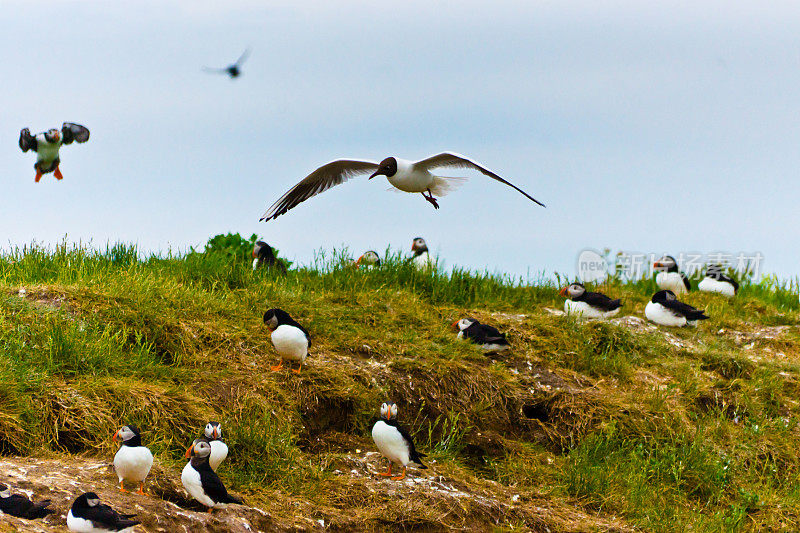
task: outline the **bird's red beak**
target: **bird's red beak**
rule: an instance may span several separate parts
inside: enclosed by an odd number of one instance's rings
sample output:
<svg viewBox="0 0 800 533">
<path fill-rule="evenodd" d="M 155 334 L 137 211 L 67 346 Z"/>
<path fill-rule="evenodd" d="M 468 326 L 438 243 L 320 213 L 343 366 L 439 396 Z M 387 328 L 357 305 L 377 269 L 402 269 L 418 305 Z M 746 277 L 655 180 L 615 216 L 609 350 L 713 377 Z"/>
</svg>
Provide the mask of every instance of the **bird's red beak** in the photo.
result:
<svg viewBox="0 0 800 533">
<path fill-rule="evenodd" d="M 193 452 L 194 444 L 192 444 L 187 450 L 185 454 L 185 458 L 188 459 L 192 458 L 191 457 Z"/>
<path fill-rule="evenodd" d="M 112 440 L 116 441 L 118 438 L 119 430 L 118 430 L 113 434 L 112 439 Z"/>
<path fill-rule="evenodd" d="M 563 297 L 567 297 L 567 293 L 568 287 L 564 287 L 559 291 L 559 295 Z"/>
<path fill-rule="evenodd" d="M 664 266 L 663 265 L 661 262 L 657 261 L 653 263 L 653 267 L 655 268 L 659 268 Z"/>
<path fill-rule="evenodd" d="M 358 266 L 360 265 L 364 256 L 362 255 L 356 260 L 355 265 Z"/>
<path fill-rule="evenodd" d="M 219 428 L 216 428 L 215 426 L 212 433 L 215 439 L 221 438 L 220 437 L 220 433 Z"/>
<path fill-rule="evenodd" d="M 256 251 L 257 250 L 253 249 L 252 254 L 251 254 L 253 258 L 257 258 Z"/>
<path fill-rule="evenodd" d="M 458 323 L 459 321 L 457 320 L 451 324 L 451 328 L 458 330 Z"/>
</svg>

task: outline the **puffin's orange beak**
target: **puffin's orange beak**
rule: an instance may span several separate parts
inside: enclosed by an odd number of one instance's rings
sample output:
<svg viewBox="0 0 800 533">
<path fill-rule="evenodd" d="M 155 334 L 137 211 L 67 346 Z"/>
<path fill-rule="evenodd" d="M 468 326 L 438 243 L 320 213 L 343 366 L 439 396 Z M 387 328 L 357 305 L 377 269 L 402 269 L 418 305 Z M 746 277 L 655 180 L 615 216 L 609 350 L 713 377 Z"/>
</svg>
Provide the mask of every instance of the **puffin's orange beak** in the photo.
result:
<svg viewBox="0 0 800 533">
<path fill-rule="evenodd" d="M 215 426 L 212 433 L 215 439 L 221 438 L 220 437 L 220 433 L 219 428 L 216 428 Z"/>
<path fill-rule="evenodd" d="M 661 263 L 658 261 L 657 261 L 653 263 L 653 267 L 656 268 L 658 268 L 663 267 L 662 263 Z"/>
<path fill-rule="evenodd" d="M 559 295 L 563 297 L 567 297 L 567 291 L 568 287 L 564 287 L 559 291 Z"/>
<path fill-rule="evenodd" d="M 192 444 L 187 450 L 185 454 L 185 458 L 188 459 L 192 458 L 191 457 L 193 452 L 194 444 Z"/>
<path fill-rule="evenodd" d="M 112 439 L 112 440 L 116 441 L 118 438 L 119 430 L 118 430 L 113 434 Z"/>
<path fill-rule="evenodd" d="M 455 330 L 459 329 L 458 328 L 458 323 L 459 321 L 457 320 L 451 324 L 451 328 Z"/>
<path fill-rule="evenodd" d="M 362 255 L 356 260 L 355 265 L 358 266 L 360 265 L 364 256 Z"/>
<path fill-rule="evenodd" d="M 254 248 L 251 254 L 253 258 L 257 258 L 256 252 Z"/>
</svg>

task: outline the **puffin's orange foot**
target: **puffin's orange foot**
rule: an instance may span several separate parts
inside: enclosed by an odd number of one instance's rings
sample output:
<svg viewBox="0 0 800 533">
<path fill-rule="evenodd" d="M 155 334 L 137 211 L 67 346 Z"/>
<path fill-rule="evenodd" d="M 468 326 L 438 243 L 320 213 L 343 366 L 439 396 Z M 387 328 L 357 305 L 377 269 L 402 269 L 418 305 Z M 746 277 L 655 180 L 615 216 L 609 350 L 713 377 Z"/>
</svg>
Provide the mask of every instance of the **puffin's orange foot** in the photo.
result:
<svg viewBox="0 0 800 533">
<path fill-rule="evenodd" d="M 42 177 L 43 174 L 41 172 L 37 171 L 35 178 L 35 182 L 38 183 Z"/>
<path fill-rule="evenodd" d="M 56 167 L 55 171 L 54 172 L 54 177 L 59 180 L 63 180 L 63 176 L 60 171 L 59 167 Z"/>
<path fill-rule="evenodd" d="M 281 364 L 275 366 L 271 366 L 270 369 L 274 372 L 280 371 L 283 367 L 283 366 L 282 362 Z"/>
<path fill-rule="evenodd" d="M 301 372 L 301 368 L 303 367 L 301 367 L 297 369 L 290 369 L 293 373 L 298 374 L 302 373 Z"/>
<path fill-rule="evenodd" d="M 138 492 L 137 490 L 137 494 L 143 495 L 147 495 L 146 494 L 143 489 L 143 483 L 141 483 Z"/>
<path fill-rule="evenodd" d="M 210 508 L 209 507 L 207 511 L 210 515 L 213 511 L 213 507 Z"/>
<path fill-rule="evenodd" d="M 392 465 L 390 461 L 389 467 L 387 472 L 381 472 L 377 473 L 378 476 L 385 477 L 391 477 L 392 475 Z"/>
<path fill-rule="evenodd" d="M 401 475 L 394 477 L 391 478 L 391 479 L 396 481 L 405 479 L 406 477 L 406 467 L 404 467 L 403 472 Z"/>
<path fill-rule="evenodd" d="M 124 489 L 124 482 L 122 481 L 120 481 L 120 485 L 119 490 L 122 492 L 126 493 L 129 492 Z"/>
</svg>

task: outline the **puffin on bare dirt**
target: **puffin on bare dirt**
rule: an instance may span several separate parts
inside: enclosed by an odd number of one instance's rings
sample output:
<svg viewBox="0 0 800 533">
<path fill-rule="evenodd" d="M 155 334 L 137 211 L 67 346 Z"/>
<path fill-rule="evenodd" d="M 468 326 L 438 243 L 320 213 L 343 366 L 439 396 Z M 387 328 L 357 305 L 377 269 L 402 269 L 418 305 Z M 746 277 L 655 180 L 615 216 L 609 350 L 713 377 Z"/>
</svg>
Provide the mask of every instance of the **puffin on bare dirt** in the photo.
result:
<svg viewBox="0 0 800 533">
<path fill-rule="evenodd" d="M 377 474 L 385 477 L 389 477 L 394 480 L 401 480 L 406 477 L 407 465 L 415 464 L 421 469 L 427 469 L 420 459 L 426 455 L 417 451 L 410 435 L 397 421 L 398 408 L 396 404 L 389 402 L 381 404 L 380 418 L 374 425 L 372 431 L 372 437 L 380 453 L 389 460 L 388 472 Z M 403 466 L 403 473 L 393 477 L 392 468 L 393 463 L 397 463 Z"/>
<path fill-rule="evenodd" d="M 121 440 L 122 444 L 114 458 L 113 464 L 120 483 L 120 491 L 125 492 L 124 485 L 125 481 L 139 484 L 138 494 L 145 494 L 143 490 L 143 483 L 153 465 L 153 456 L 149 449 L 142 445 L 140 430 L 134 424 L 128 424 L 117 431 L 113 436 L 113 440 Z"/>
<path fill-rule="evenodd" d="M 420 193 L 436 209 L 440 208 L 436 196 L 444 196 L 468 178 L 440 176 L 433 173 L 436 169 L 450 168 L 475 170 L 516 190 L 533 202 L 544 207 L 543 204 L 518 187 L 507 181 L 487 168 L 464 156 L 453 152 L 443 152 L 418 161 L 410 161 L 394 157 L 389 157 L 380 162 L 366 160 L 346 159 L 335 160 L 318 168 L 280 197 L 264 214 L 260 220 L 267 221 L 278 217 L 308 199 L 356 176 L 370 174 L 369 179 L 383 175 L 396 190 L 409 193 Z"/>
<path fill-rule="evenodd" d="M 48 508 L 51 502 L 50 500 L 43 500 L 38 502 L 34 502 L 27 497 L 19 494 L 11 494 L 8 486 L 0 482 L 0 511 L 5 514 L 21 518 L 30 519 L 35 519 L 42 518 L 57 511 Z"/>
<path fill-rule="evenodd" d="M 136 514 L 120 514 L 108 505 L 100 503 L 99 496 L 93 492 L 88 492 L 79 496 L 74 502 L 67 515 L 67 525 L 69 530 L 78 533 L 129 533 L 140 522 L 132 519 Z"/>
<path fill-rule="evenodd" d="M 199 502 L 207 507 L 210 514 L 213 509 L 223 509 L 230 503 L 243 504 L 241 499 L 229 494 L 219 477 L 210 466 L 209 459 L 211 452 L 211 445 L 207 442 L 200 440 L 192 445 L 186 452 L 186 458 L 191 460 L 185 466 L 182 471 L 181 480 L 188 493 Z"/>
<path fill-rule="evenodd" d="M 56 179 L 61 180 L 63 176 L 60 171 L 60 158 L 59 151 L 62 146 L 71 144 L 73 142 L 84 143 L 88 141 L 90 133 L 86 127 L 75 123 L 64 122 L 60 131 L 54 128 L 32 136 L 28 127 L 21 130 L 18 144 L 23 152 L 31 150 L 37 153 L 37 160 L 34 166 L 36 172 L 35 181 L 38 183 L 43 175 L 48 173 L 53 172 Z"/>
</svg>

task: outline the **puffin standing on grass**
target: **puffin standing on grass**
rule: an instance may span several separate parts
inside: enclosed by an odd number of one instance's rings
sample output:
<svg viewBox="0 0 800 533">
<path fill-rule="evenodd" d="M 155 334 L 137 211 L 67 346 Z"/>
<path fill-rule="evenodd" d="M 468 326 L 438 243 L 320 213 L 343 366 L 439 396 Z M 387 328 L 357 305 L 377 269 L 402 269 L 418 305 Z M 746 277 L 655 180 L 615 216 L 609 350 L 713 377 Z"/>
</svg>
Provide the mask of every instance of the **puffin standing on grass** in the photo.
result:
<svg viewBox="0 0 800 533">
<path fill-rule="evenodd" d="M 453 323 L 451 327 L 458 331 L 457 339 L 468 339 L 473 343 L 480 346 L 485 352 L 490 353 L 503 352 L 510 349 L 511 347 L 506 338 L 505 334 L 501 333 L 494 327 L 484 324 L 473 318 L 463 318 Z"/>
<path fill-rule="evenodd" d="M 620 299 L 613 299 L 601 293 L 587 291 L 585 287 L 580 283 L 573 283 L 560 290 L 559 294 L 567 299 L 565 302 L 564 310 L 567 315 L 590 319 L 604 319 L 617 315 L 620 311 L 622 303 Z"/>
<path fill-rule="evenodd" d="M 59 151 L 62 145 L 68 145 L 73 142 L 84 143 L 88 141 L 90 134 L 89 130 L 82 125 L 64 122 L 60 131 L 54 128 L 32 136 L 28 128 L 21 129 L 19 140 L 19 145 L 23 153 L 32 150 L 37 153 L 37 160 L 34 166 L 36 171 L 35 182 L 39 182 L 43 174 L 53 172 L 57 180 L 63 179 L 59 166 L 60 162 Z"/>
<path fill-rule="evenodd" d="M 669 290 L 678 295 L 691 292 L 691 285 L 689 279 L 684 273 L 679 271 L 676 260 L 671 256 L 664 256 L 653 264 L 654 269 L 658 272 L 656 276 L 656 282 L 659 288 L 663 290 Z"/>
<path fill-rule="evenodd" d="M 270 268 L 277 268 L 280 272 L 285 273 L 287 272 L 286 266 L 277 258 L 273 248 L 270 245 L 263 241 L 257 241 L 254 246 L 252 253 L 253 260 L 252 267 L 254 271 L 263 266 Z"/>
<path fill-rule="evenodd" d="M 199 502 L 207 507 L 209 514 L 215 508 L 220 509 L 224 508 L 230 503 L 243 504 L 242 500 L 229 494 L 218 476 L 211 467 L 209 463 L 209 457 L 211 453 L 211 445 L 207 442 L 200 440 L 192 445 L 186 452 L 186 458 L 191 460 L 183 468 L 181 479 L 183 485 L 189 494 Z"/>
<path fill-rule="evenodd" d="M 414 254 L 410 259 L 416 267 L 422 270 L 427 270 L 436 266 L 435 260 L 431 258 L 426 242 L 422 237 L 417 237 L 413 239 L 411 250 Z"/>
<path fill-rule="evenodd" d="M 145 494 L 143 490 L 143 484 L 153 464 L 153 456 L 149 449 L 142 445 L 140 431 L 134 424 L 128 424 L 117 431 L 113 436 L 114 441 L 121 440 L 122 444 L 114 458 L 113 465 L 120 482 L 120 491 L 125 492 L 124 483 L 129 482 L 139 483 L 138 494 Z"/>
<path fill-rule="evenodd" d="M 105 504 L 101 504 L 98 495 L 93 492 L 87 492 L 78 497 L 74 502 L 67 515 L 67 526 L 70 531 L 81 533 L 106 533 L 115 532 L 126 533 L 131 531 L 140 522 L 132 519 L 136 514 L 121 514 Z"/>
<path fill-rule="evenodd" d="M 647 303 L 645 310 L 645 315 L 647 319 L 659 325 L 675 327 L 692 326 L 696 326 L 698 321 L 710 318 L 704 314 L 704 311 L 695 308 L 685 303 L 678 301 L 676 296 L 671 290 L 663 290 L 654 294 L 650 302 Z"/>
<path fill-rule="evenodd" d="M 723 273 L 721 265 L 710 265 L 707 269 L 705 277 L 698 285 L 699 290 L 705 292 L 709 292 L 721 294 L 729 298 L 735 296 L 738 291 L 739 285 L 734 279 Z"/>
<path fill-rule="evenodd" d="M 218 467 L 226 458 L 228 454 L 228 447 L 222 440 L 222 431 L 220 422 L 210 421 L 204 429 L 204 436 L 195 440 L 194 444 L 201 441 L 207 442 L 211 448 L 211 452 L 209 456 L 209 463 L 212 469 L 216 471 Z"/>
<path fill-rule="evenodd" d="M 380 453 L 389 460 L 389 467 L 387 472 L 377 474 L 385 477 L 389 477 L 394 480 L 403 480 L 406 476 L 407 465 L 413 463 L 422 469 L 428 469 L 420 460 L 427 455 L 417 451 L 410 435 L 404 428 L 400 426 L 397 420 L 398 409 L 396 403 L 382 403 L 381 410 L 381 417 L 374 425 L 372 431 L 372 437 Z M 397 463 L 403 465 L 403 473 L 392 478 L 392 463 Z"/>
<path fill-rule="evenodd" d="M 308 355 L 308 349 L 310 345 L 310 338 L 307 330 L 294 320 L 284 311 L 277 308 L 267 310 L 263 317 L 263 321 L 271 331 L 271 341 L 281 359 L 279 364 L 271 367 L 271 371 L 278 371 L 282 369 L 284 361 L 299 361 L 300 366 L 297 370 L 289 368 L 292 372 L 300 374 L 303 363 Z"/>
<path fill-rule="evenodd" d="M 35 503 L 25 496 L 16 494 L 10 494 L 10 488 L 6 485 L 0 482 L 0 511 L 5 514 L 21 518 L 30 519 L 35 519 L 42 518 L 57 511 L 48 508 L 51 502 L 50 500 L 45 500 Z"/>
<path fill-rule="evenodd" d="M 437 210 L 439 205 L 434 195 L 443 196 L 461 184 L 467 178 L 438 176 L 431 172 L 443 168 L 475 170 L 518 191 L 530 200 L 544 207 L 542 203 L 532 197 L 522 190 L 485 167 L 462 155 L 451 152 L 443 152 L 418 161 L 410 161 L 394 157 L 389 157 L 380 162 L 365 160 L 341 159 L 327 163 L 314 171 L 298 183 L 276 201 L 259 220 L 266 221 L 276 218 L 308 199 L 356 176 L 370 174 L 369 179 L 383 175 L 396 190 L 409 193 L 420 193 Z"/>
</svg>

